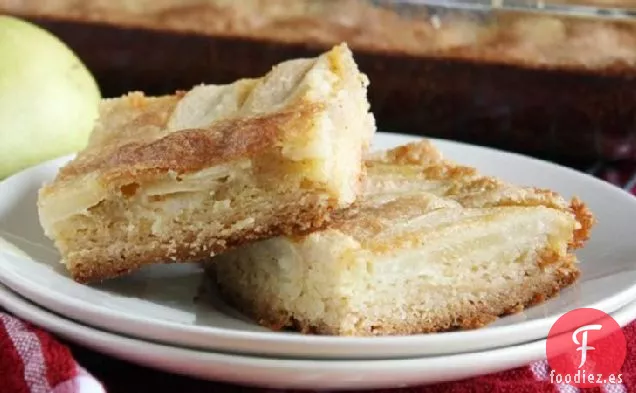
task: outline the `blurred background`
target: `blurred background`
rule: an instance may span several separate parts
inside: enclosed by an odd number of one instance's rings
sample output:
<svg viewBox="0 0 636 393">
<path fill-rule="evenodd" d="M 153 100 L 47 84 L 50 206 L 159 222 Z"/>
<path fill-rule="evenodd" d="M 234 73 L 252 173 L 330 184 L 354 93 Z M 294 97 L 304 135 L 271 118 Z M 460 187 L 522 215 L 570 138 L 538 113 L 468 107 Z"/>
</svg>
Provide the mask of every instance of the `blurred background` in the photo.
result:
<svg viewBox="0 0 636 393">
<path fill-rule="evenodd" d="M 595 172 L 610 165 L 631 168 L 636 160 L 636 49 L 636 0 L 527 1 L 481 0 L 467 1 L 313 0 L 0 0 L 0 11 L 33 21 L 57 35 L 77 53 L 95 76 L 105 97 L 117 96 L 132 90 L 142 90 L 150 94 L 166 94 L 201 83 L 226 83 L 239 78 L 257 76 L 267 72 L 273 64 L 293 57 L 312 56 L 344 40 L 352 47 L 361 68 L 371 78 L 370 99 L 380 130 L 452 139 L 529 154 Z M 622 171 L 622 186 L 633 180 L 631 172 Z"/>
</svg>

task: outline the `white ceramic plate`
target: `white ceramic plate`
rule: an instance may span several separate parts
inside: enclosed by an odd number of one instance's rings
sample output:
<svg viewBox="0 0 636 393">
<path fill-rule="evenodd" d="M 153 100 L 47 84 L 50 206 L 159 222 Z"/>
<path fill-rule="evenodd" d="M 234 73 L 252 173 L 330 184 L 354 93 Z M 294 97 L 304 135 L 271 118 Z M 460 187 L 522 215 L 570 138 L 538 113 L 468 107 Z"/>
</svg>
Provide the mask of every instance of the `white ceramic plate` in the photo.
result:
<svg viewBox="0 0 636 393">
<path fill-rule="evenodd" d="M 225 352 L 260 354 L 283 357 L 381 359 L 467 352 L 506 346 L 546 337 L 551 325 L 560 315 L 574 308 L 588 306 L 611 312 L 636 298 L 636 245 L 627 234 L 633 233 L 633 224 L 636 220 L 636 198 L 604 182 L 572 170 L 518 155 L 445 141 L 438 141 L 438 145 L 448 158 L 477 167 L 483 171 L 522 184 L 551 188 L 568 196 L 577 195 L 587 202 L 600 220 L 587 247 L 579 253 L 583 275 L 578 284 L 566 290 L 557 298 L 519 314 L 506 317 L 480 330 L 397 337 L 354 338 L 299 335 L 293 333 L 271 332 L 252 323 L 223 305 L 213 295 L 197 297 L 202 276 L 198 267 L 189 265 L 167 265 L 151 267 L 132 275 L 96 286 L 81 285 L 72 281 L 58 262 L 60 256 L 44 236 L 38 222 L 36 208 L 36 193 L 41 184 L 54 176 L 63 159 L 44 164 L 25 171 L 0 184 L 0 236 L 10 243 L 0 250 L 0 281 L 25 297 L 42 306 L 85 324 L 136 337 L 171 344 Z M 375 148 L 386 148 L 404 143 L 416 138 L 381 133 L 376 139 Z M 10 246 L 20 248 L 21 253 L 9 252 Z"/>
<path fill-rule="evenodd" d="M 545 339 L 525 344 L 480 352 L 405 359 L 381 360 L 299 360 L 223 354 L 168 346 L 117 335 L 79 324 L 42 309 L 27 301 L 0 285 L 0 306 L 20 317 L 30 321 L 73 342 L 103 353 L 149 367 L 204 379 L 279 389 L 374 389 L 403 387 L 456 380 L 515 368 L 545 358 Z M 612 316 L 622 327 L 636 318 L 636 301 L 616 311 Z"/>
</svg>

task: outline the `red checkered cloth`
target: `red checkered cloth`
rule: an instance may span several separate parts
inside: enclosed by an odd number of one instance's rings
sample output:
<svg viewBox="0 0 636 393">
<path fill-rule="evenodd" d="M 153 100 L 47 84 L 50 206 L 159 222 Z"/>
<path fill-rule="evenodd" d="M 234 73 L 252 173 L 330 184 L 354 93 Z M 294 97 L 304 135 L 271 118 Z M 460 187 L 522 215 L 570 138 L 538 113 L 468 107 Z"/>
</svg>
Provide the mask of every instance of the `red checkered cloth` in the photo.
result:
<svg viewBox="0 0 636 393">
<path fill-rule="evenodd" d="M 61 343 L 49 334 L 29 324 L 4 313 L 0 313 L 0 393 L 100 393 L 149 392 L 160 393 L 164 392 L 195 393 L 223 391 L 245 391 L 245 388 L 189 379 L 135 366 L 81 349 L 79 357 L 94 365 L 94 371 L 102 383 L 79 366 L 68 346 Z M 467 393 L 471 392 L 516 393 L 573 393 L 581 391 L 571 386 L 554 384 L 549 381 L 549 368 L 546 361 L 540 361 L 521 368 L 466 380 L 403 390 L 412 393 Z M 636 392 L 636 351 L 629 351 L 622 371 L 622 383 L 588 390 L 592 392 L 613 393 Z M 624 329 L 628 342 L 628 349 L 636 346 L 636 321 Z"/>
<path fill-rule="evenodd" d="M 0 392 L 12 393 L 101 393 L 106 392 L 101 384 L 77 363 L 68 347 L 60 343 L 48 333 L 30 324 L 5 313 L 0 313 Z"/>
<path fill-rule="evenodd" d="M 101 393 L 105 392 L 101 384 L 77 363 L 68 347 L 62 344 L 49 334 L 34 326 L 4 313 L 0 313 L 0 392 L 7 393 Z"/>
</svg>

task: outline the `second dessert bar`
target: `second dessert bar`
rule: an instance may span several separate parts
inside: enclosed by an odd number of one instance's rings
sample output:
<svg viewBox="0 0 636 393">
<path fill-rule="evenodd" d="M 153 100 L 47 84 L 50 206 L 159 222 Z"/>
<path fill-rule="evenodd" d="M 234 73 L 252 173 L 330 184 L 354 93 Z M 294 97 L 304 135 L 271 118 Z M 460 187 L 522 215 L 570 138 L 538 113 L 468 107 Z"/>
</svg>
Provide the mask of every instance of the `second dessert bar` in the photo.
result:
<svg viewBox="0 0 636 393">
<path fill-rule="evenodd" d="M 580 273 L 573 252 L 587 240 L 594 219 L 583 203 L 575 199 L 569 203 L 553 192 L 516 186 L 478 174 L 476 170 L 443 160 L 439 152 L 426 141 L 390 150 L 368 161 L 368 178 L 365 193 L 353 207 L 342 212 L 329 227 L 304 236 L 280 237 L 251 244 L 214 258 L 207 266 L 209 277 L 217 282 L 223 298 L 263 325 L 276 329 L 289 328 L 309 333 L 337 335 L 374 335 L 413 334 L 483 326 L 497 317 L 551 297 L 576 280 Z"/>
</svg>

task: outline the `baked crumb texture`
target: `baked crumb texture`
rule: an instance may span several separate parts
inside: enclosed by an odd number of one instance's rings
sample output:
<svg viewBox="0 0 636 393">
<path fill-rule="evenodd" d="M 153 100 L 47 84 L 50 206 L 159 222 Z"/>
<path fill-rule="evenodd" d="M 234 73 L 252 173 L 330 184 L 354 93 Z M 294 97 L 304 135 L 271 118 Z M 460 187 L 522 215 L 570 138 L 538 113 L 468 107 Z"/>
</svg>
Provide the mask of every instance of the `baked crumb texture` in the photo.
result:
<svg viewBox="0 0 636 393">
<path fill-rule="evenodd" d="M 171 96 L 147 97 L 138 92 L 102 101 L 100 118 L 85 150 L 61 170 L 55 180 L 41 189 L 38 202 L 41 224 L 62 254 L 64 262 L 74 278 L 81 282 L 101 280 L 123 274 L 149 263 L 199 260 L 246 242 L 283 234 L 296 234 L 323 226 L 332 210 L 349 206 L 358 196 L 365 169 L 362 159 L 376 129 L 366 96 L 368 78 L 360 73 L 347 46 L 342 44 L 316 58 L 291 60 L 277 65 L 263 78 L 241 80 L 229 85 L 201 85 Z"/>
<path fill-rule="evenodd" d="M 306 333 L 362 336 L 411 334 L 481 327 L 506 314 L 515 312 L 553 296 L 577 279 L 579 272 L 573 251 L 588 239 L 594 219 L 583 203 L 575 198 L 570 203 L 551 191 L 513 186 L 497 179 L 480 175 L 476 170 L 446 161 L 430 143 L 425 141 L 374 155 L 367 161 L 368 175 L 365 194 L 349 209 L 338 211 L 328 227 L 303 236 L 275 238 L 251 244 L 214 258 L 206 267 L 207 274 L 217 282 L 223 299 L 263 325 L 275 329 L 291 329 Z"/>
</svg>

